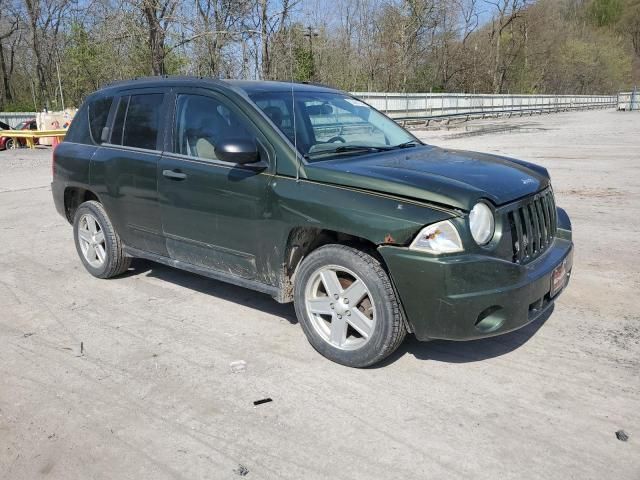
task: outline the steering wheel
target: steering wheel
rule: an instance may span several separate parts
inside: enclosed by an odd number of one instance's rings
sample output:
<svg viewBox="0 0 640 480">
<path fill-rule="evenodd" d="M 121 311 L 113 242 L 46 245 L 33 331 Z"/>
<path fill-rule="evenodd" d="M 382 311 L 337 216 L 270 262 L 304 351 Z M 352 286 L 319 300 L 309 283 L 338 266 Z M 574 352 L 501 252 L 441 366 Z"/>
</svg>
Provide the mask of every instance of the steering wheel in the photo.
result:
<svg viewBox="0 0 640 480">
<path fill-rule="evenodd" d="M 335 136 L 324 142 L 327 143 L 333 143 L 337 142 L 346 143 L 346 140 L 341 136 Z"/>
</svg>

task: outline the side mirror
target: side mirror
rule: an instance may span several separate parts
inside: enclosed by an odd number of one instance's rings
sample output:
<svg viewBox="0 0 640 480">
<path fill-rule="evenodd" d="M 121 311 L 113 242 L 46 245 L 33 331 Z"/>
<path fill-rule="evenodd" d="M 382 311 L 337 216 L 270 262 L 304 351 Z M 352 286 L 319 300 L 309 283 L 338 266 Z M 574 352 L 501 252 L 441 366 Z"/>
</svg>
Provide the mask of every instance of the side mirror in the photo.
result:
<svg viewBox="0 0 640 480">
<path fill-rule="evenodd" d="M 216 157 L 223 161 L 239 164 L 248 164 L 257 162 L 259 160 L 259 156 L 255 140 L 243 139 L 225 139 L 218 142 L 215 146 L 215 151 Z"/>
</svg>

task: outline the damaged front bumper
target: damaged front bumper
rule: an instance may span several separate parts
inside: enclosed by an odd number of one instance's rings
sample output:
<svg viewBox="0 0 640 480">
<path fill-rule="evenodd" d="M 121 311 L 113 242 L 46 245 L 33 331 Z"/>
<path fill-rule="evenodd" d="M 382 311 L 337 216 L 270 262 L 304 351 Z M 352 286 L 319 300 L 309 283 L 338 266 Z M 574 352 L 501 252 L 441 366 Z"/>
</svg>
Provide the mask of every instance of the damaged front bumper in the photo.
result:
<svg viewBox="0 0 640 480">
<path fill-rule="evenodd" d="M 401 247 L 383 246 L 378 249 L 387 265 L 405 311 L 410 327 L 419 340 L 439 339 L 458 340 L 468 340 L 503 334 L 520 328 L 542 316 L 552 305 L 568 282 L 573 264 L 573 244 L 569 225 L 559 230 L 557 236 L 545 254 L 528 264 L 520 265 L 510 261 L 489 256 L 466 254 L 443 257 L 435 257 Z M 556 288 L 559 273 L 565 276 L 560 289 L 556 292 L 552 287 L 554 272 Z"/>
</svg>

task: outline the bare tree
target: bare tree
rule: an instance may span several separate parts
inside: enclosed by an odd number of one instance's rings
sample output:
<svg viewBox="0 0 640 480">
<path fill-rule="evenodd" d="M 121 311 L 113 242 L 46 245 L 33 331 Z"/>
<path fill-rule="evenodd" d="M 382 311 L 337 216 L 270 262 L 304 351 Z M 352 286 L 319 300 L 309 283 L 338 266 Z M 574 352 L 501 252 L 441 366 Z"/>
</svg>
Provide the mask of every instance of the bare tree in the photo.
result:
<svg viewBox="0 0 640 480">
<path fill-rule="evenodd" d="M 0 84 L 2 99 L 2 103 L 10 103 L 13 99 L 10 82 L 11 77 L 13 70 L 16 40 L 11 41 L 20 27 L 19 16 L 14 9 L 12 5 L 5 1 L 0 1 L 0 69 L 2 73 L 2 80 Z M 9 43 L 9 63 L 5 56 L 5 45 Z"/>
<path fill-rule="evenodd" d="M 205 73 L 209 75 L 218 76 L 223 69 L 222 51 L 229 42 L 233 43 L 240 41 L 246 50 L 245 35 L 248 34 L 244 23 L 251 10 L 253 2 L 246 0 L 238 0 L 234 1 L 226 0 L 196 0 L 196 6 L 199 22 L 193 39 L 198 39 L 203 44 L 206 54 Z"/>
<path fill-rule="evenodd" d="M 168 29 L 174 19 L 173 16 L 177 7 L 179 2 L 176 0 L 140 0 L 138 7 L 143 15 L 147 29 L 147 40 L 150 56 L 152 73 L 155 75 L 162 75 L 166 73 L 166 68 L 165 61 L 166 57 L 165 44 Z"/>
<path fill-rule="evenodd" d="M 24 0 L 28 25 L 30 46 L 34 55 L 37 84 L 36 98 L 41 105 L 50 106 L 52 95 L 51 85 L 56 83 L 51 79 L 57 60 L 57 45 L 59 38 L 59 33 L 64 21 L 68 5 L 68 0 Z"/>
<path fill-rule="evenodd" d="M 529 4 L 531 0 L 484 0 L 482 1 L 493 9 L 493 14 L 491 24 L 490 37 L 494 50 L 493 79 L 493 89 L 494 93 L 502 93 L 507 71 L 507 66 L 504 59 L 508 56 L 513 54 L 507 50 L 517 48 L 516 42 L 516 38 L 511 34 L 506 53 L 504 50 L 503 41 L 503 34 L 507 28 L 512 28 L 514 21 L 522 16 L 526 8 Z"/>
<path fill-rule="evenodd" d="M 282 44 L 284 41 L 280 34 L 287 28 L 287 24 L 291 11 L 301 0 L 282 0 L 278 3 L 271 0 L 258 0 L 256 4 L 256 9 L 259 14 L 256 18 L 259 18 L 258 24 L 260 32 L 261 52 L 261 78 L 266 79 L 270 79 L 275 78 L 272 69 L 273 63 L 272 54 L 273 44 L 278 43 Z M 274 7 L 280 10 L 273 12 Z"/>
</svg>

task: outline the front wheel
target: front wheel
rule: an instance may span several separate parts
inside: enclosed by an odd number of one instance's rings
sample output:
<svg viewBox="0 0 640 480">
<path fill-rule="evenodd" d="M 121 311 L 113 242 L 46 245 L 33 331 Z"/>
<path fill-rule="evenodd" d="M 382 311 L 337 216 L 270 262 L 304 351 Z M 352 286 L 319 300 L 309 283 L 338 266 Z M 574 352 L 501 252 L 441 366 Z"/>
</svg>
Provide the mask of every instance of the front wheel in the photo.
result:
<svg viewBox="0 0 640 480">
<path fill-rule="evenodd" d="M 311 345 L 322 355 L 335 362 L 352 367 L 367 367 L 380 361 L 396 350 L 407 334 L 400 306 L 389 278 L 379 261 L 363 251 L 345 245 L 326 245 L 310 253 L 301 263 L 296 274 L 294 300 L 297 317 Z"/>
</svg>

